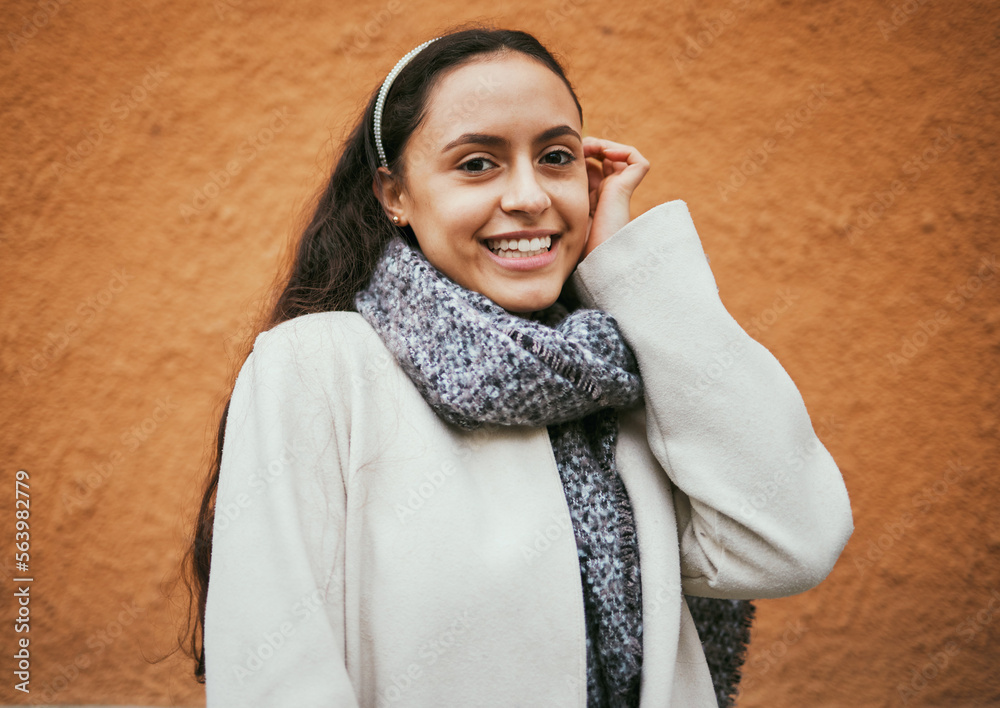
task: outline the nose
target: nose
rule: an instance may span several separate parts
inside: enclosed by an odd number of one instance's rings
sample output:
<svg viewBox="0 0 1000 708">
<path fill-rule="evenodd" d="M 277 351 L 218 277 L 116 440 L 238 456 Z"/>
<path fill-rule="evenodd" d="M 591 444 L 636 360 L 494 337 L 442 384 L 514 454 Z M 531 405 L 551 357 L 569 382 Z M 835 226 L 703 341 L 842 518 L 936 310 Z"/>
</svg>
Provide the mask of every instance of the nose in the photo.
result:
<svg viewBox="0 0 1000 708">
<path fill-rule="evenodd" d="M 501 208 L 508 212 L 520 212 L 532 214 L 539 214 L 551 206 L 551 199 L 545 187 L 540 183 L 532 160 L 520 160 L 513 166 L 506 181 L 501 201 Z"/>
</svg>

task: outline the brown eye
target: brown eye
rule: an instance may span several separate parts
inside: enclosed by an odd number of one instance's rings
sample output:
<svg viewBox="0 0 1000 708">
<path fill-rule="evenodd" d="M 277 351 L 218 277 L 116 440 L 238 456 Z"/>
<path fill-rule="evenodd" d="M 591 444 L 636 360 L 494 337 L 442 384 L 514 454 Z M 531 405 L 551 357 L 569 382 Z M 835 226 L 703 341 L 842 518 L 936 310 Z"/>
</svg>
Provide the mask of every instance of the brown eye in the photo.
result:
<svg viewBox="0 0 1000 708">
<path fill-rule="evenodd" d="M 481 173 L 487 170 L 486 164 L 495 164 L 489 159 L 481 157 L 477 157 L 466 161 L 459 166 L 459 169 L 471 173 Z"/>
<path fill-rule="evenodd" d="M 549 164 L 554 165 L 565 165 L 570 163 L 577 159 L 575 155 L 565 150 L 553 150 L 545 155 L 543 159 Z"/>
</svg>

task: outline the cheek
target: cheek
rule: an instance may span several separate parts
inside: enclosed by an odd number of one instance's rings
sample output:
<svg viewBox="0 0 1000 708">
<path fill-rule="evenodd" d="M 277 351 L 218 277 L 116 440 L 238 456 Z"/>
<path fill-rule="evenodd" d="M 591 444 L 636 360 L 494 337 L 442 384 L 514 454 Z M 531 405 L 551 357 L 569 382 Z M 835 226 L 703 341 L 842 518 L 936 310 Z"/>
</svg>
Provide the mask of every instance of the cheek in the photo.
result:
<svg viewBox="0 0 1000 708">
<path fill-rule="evenodd" d="M 557 193 L 564 209 L 573 214 L 578 214 L 582 211 L 585 218 L 589 213 L 589 185 L 586 171 L 582 170 L 571 179 L 567 179 L 557 188 Z"/>
<path fill-rule="evenodd" d="M 437 199 L 423 201 L 412 215 L 412 225 L 423 250 L 427 253 L 440 253 L 454 248 L 462 241 L 473 236 L 485 221 L 483 214 L 489 212 L 484 207 L 482 199 L 471 199 L 468 195 L 440 189 Z"/>
<path fill-rule="evenodd" d="M 478 195 L 469 193 L 457 195 L 450 199 L 446 199 L 444 203 L 448 219 L 467 235 L 471 236 L 489 222 L 496 209 L 495 201 L 490 194 L 484 193 Z"/>
<path fill-rule="evenodd" d="M 581 183 L 574 183 L 567 186 L 562 197 L 563 205 L 562 207 L 567 216 L 575 221 L 575 226 L 581 226 L 580 222 L 583 222 L 584 227 L 589 216 L 590 204 L 588 189 L 586 182 Z"/>
<path fill-rule="evenodd" d="M 455 237 L 472 237 L 489 221 L 495 207 L 493 195 L 484 191 L 476 190 L 443 190 L 438 193 L 436 220 L 438 224 L 444 225 L 450 236 Z"/>
</svg>

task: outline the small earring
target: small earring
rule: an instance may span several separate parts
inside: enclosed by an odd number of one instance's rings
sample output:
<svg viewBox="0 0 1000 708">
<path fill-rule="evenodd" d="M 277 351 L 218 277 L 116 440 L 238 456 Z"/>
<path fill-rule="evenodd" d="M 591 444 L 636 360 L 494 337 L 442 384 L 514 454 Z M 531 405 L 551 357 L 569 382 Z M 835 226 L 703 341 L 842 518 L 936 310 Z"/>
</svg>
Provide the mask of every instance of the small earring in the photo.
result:
<svg viewBox="0 0 1000 708">
<path fill-rule="evenodd" d="M 399 222 L 399 217 L 397 216 L 393 216 L 393 222 L 396 224 L 400 223 Z"/>
</svg>

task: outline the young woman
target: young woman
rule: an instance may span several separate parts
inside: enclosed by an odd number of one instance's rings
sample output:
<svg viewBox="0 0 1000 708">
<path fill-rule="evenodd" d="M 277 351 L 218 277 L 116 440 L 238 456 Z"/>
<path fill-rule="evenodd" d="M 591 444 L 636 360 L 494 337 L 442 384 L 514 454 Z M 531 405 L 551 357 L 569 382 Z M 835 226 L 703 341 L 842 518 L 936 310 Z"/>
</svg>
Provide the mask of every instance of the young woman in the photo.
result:
<svg viewBox="0 0 1000 708">
<path fill-rule="evenodd" d="M 204 500 L 195 547 L 205 647 L 194 644 L 211 706 L 715 706 L 712 676 L 685 596 L 742 599 L 788 595 L 806 590 L 827 576 L 853 529 L 848 497 L 837 467 L 815 435 L 799 393 L 779 363 L 728 316 L 684 202 L 669 201 L 630 221 L 628 202 L 650 166 L 636 148 L 582 134 L 582 109 L 558 62 L 530 34 L 472 28 L 433 39 L 404 57 L 379 88 L 349 140 L 301 242 L 287 283 L 240 373 L 220 429 L 217 465 Z"/>
</svg>

